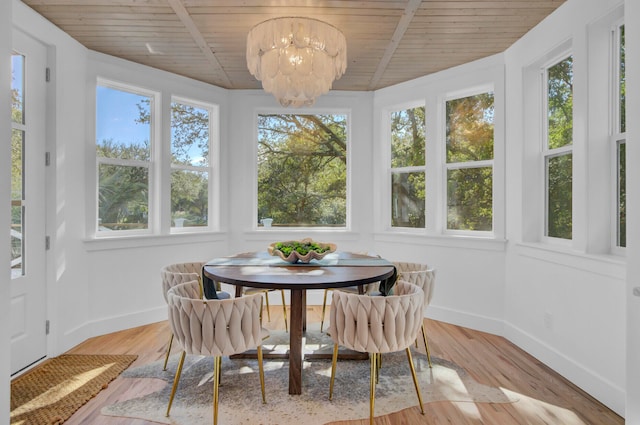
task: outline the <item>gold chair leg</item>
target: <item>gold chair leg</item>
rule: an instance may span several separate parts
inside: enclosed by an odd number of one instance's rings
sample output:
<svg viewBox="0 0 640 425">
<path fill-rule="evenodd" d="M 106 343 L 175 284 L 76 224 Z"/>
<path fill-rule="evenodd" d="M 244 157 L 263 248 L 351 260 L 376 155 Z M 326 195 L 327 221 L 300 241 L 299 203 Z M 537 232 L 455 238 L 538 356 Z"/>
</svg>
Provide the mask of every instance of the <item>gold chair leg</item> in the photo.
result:
<svg viewBox="0 0 640 425">
<path fill-rule="evenodd" d="M 163 367 L 163 371 L 166 371 L 167 367 L 168 360 L 170 355 L 171 347 L 172 349 L 172 344 L 174 336 L 173 333 L 171 333 L 169 341 L 168 346 L 165 357 L 165 359 Z"/>
<path fill-rule="evenodd" d="M 323 327 L 326 309 L 327 299 L 328 288 L 324 290 L 323 305 L 321 319 L 321 323 L 320 332 L 324 331 L 323 330 Z"/>
<path fill-rule="evenodd" d="M 214 415 L 213 424 L 217 425 L 218 417 L 219 392 L 219 378 L 221 370 L 221 356 L 214 356 L 214 374 L 213 403 Z"/>
<path fill-rule="evenodd" d="M 266 305 L 267 312 L 268 318 L 268 322 L 270 322 L 270 309 L 269 304 L 268 291 L 265 291 L 264 293 L 264 297 Z"/>
<path fill-rule="evenodd" d="M 432 364 L 429 347 L 428 344 L 425 329 L 424 325 L 423 323 L 421 329 L 422 333 L 423 341 L 425 345 L 426 353 L 428 361 L 429 367 L 432 368 Z"/>
<path fill-rule="evenodd" d="M 257 349 L 257 353 L 259 366 L 260 384 L 261 384 L 262 400 L 263 404 L 266 404 L 265 389 L 264 369 L 263 366 L 263 356 L 262 347 L 258 345 Z"/>
<path fill-rule="evenodd" d="M 181 356 L 179 362 L 174 379 L 174 381 L 166 413 L 166 417 L 169 417 L 170 411 L 174 398 L 177 388 L 184 362 L 186 355 L 186 351 L 183 351 Z"/>
<path fill-rule="evenodd" d="M 333 391 L 335 374 L 337 362 L 338 352 L 338 344 L 334 344 L 334 347 L 332 359 L 332 365 L 330 382 L 329 399 L 330 400 L 332 400 L 332 395 Z"/>
<path fill-rule="evenodd" d="M 378 371 L 377 370 L 377 359 L 378 355 L 372 352 L 370 355 L 370 399 L 370 425 L 373 425 L 374 416 L 375 394 L 375 389 Z"/>
<path fill-rule="evenodd" d="M 422 398 L 420 389 L 415 370 L 414 364 L 413 364 L 411 352 L 410 347 L 407 347 L 406 350 L 407 356 L 411 371 L 414 384 L 418 398 L 420 406 L 421 412 L 424 416 L 424 411 Z"/>
<path fill-rule="evenodd" d="M 281 290 L 282 301 L 284 318 L 285 327 L 285 331 L 288 332 L 287 313 L 286 305 L 285 296 L 284 290 Z"/>
</svg>

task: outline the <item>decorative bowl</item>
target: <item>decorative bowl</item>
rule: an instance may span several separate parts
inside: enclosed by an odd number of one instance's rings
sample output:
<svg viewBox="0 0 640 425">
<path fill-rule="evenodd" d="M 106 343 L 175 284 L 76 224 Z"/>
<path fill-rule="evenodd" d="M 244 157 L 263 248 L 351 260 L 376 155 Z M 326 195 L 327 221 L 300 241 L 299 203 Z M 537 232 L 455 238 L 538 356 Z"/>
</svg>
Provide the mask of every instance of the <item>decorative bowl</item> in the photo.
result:
<svg viewBox="0 0 640 425">
<path fill-rule="evenodd" d="M 336 250 L 336 244 L 317 242 L 309 238 L 306 238 L 298 241 L 294 240 L 287 241 L 275 242 L 269 245 L 268 249 L 269 255 L 278 256 L 283 260 L 290 263 L 297 263 L 295 262 L 308 263 L 314 259 L 319 260 L 328 254 Z"/>
</svg>

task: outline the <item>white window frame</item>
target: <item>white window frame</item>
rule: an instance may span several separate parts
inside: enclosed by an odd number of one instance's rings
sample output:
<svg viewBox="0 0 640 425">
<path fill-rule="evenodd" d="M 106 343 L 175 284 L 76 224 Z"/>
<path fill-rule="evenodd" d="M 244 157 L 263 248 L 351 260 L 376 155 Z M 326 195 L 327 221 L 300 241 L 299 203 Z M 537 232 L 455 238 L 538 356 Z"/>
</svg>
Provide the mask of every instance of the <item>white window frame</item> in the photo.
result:
<svg viewBox="0 0 640 425">
<path fill-rule="evenodd" d="M 345 115 L 347 123 L 346 136 L 347 137 L 346 144 L 347 153 L 346 164 L 346 220 L 344 227 L 300 226 L 293 226 L 278 230 L 286 231 L 303 232 L 325 231 L 342 232 L 350 232 L 352 228 L 352 210 L 351 206 L 352 194 L 352 138 L 351 134 L 353 117 L 350 109 L 338 108 L 329 109 L 312 107 L 304 110 L 291 110 L 268 108 L 257 108 L 254 113 L 253 132 L 253 172 L 252 183 L 253 187 L 252 230 L 260 232 L 271 232 L 275 229 L 266 229 L 262 226 L 257 225 L 259 221 L 258 212 L 258 165 L 257 161 L 258 151 L 258 119 L 259 115 L 279 114 L 282 115 Z"/>
<path fill-rule="evenodd" d="M 95 178 L 95 210 L 94 229 L 93 233 L 97 239 L 105 237 L 148 235 L 158 233 L 160 224 L 159 215 L 159 198 L 156 194 L 158 166 L 159 146 L 160 142 L 159 137 L 160 132 L 159 127 L 161 109 L 161 96 L 159 92 L 141 88 L 136 86 L 98 77 L 96 84 L 96 91 L 98 86 L 104 87 L 148 97 L 150 98 L 150 160 L 148 161 L 118 159 L 114 158 L 105 158 L 95 154 L 96 163 Z M 101 164 L 120 166 L 141 167 L 148 168 L 148 199 L 149 215 L 146 229 L 128 230 L 99 231 L 99 169 Z M 93 144 L 96 145 L 96 132 L 94 128 Z M 97 104 L 97 95 L 95 100 Z"/>
<path fill-rule="evenodd" d="M 463 90 L 449 93 L 445 96 L 440 103 L 441 113 L 437 115 L 441 118 L 440 126 L 441 128 L 441 156 L 440 163 L 442 164 L 441 185 L 441 195 L 439 196 L 441 207 L 441 222 L 443 234 L 455 236 L 495 237 L 496 233 L 496 193 L 497 189 L 495 168 L 496 148 L 496 131 L 497 125 L 495 117 L 496 110 L 497 96 L 495 88 L 493 84 L 486 84 L 488 85 L 477 86 Z M 492 92 L 494 96 L 494 117 L 493 156 L 491 160 L 458 162 L 447 163 L 446 135 L 446 103 L 449 101 L 478 95 Z M 492 231 L 448 229 L 448 171 L 455 170 L 475 168 L 487 168 L 491 166 L 492 178 Z"/>
<path fill-rule="evenodd" d="M 426 102 L 422 101 L 415 101 L 389 108 L 383 109 L 385 129 L 383 133 L 386 141 L 386 151 L 385 160 L 387 165 L 387 169 L 385 187 L 387 211 L 383 216 L 385 219 L 385 230 L 392 232 L 400 232 L 423 233 L 427 232 L 429 228 L 428 213 L 427 204 L 428 206 L 427 173 L 427 162 L 428 142 L 429 136 L 427 125 L 427 114 L 428 114 Z M 410 109 L 414 109 L 422 106 L 425 110 L 425 164 L 421 166 L 413 166 L 394 168 L 391 167 L 391 114 Z M 392 177 L 394 173 L 399 174 L 409 174 L 418 172 L 425 173 L 425 227 L 411 227 L 393 226 L 392 223 L 393 216 L 391 212 L 393 206 Z"/>
<path fill-rule="evenodd" d="M 540 86 L 542 99 L 541 106 L 541 138 L 540 142 L 541 158 L 540 164 L 541 170 L 541 175 L 544 180 L 542 185 L 543 191 L 542 196 L 543 220 L 541 220 L 541 240 L 546 243 L 562 246 L 572 246 L 575 220 L 575 215 L 572 206 L 572 239 L 567 239 L 548 236 L 548 195 L 549 197 L 548 184 L 549 180 L 547 170 L 548 160 L 554 157 L 571 154 L 572 158 L 572 181 L 575 183 L 574 175 L 575 171 L 574 159 L 575 161 L 574 149 L 575 143 L 573 134 L 571 145 L 565 146 L 559 148 L 549 149 L 548 144 L 548 69 L 557 64 L 570 57 L 575 58 L 572 50 L 568 49 L 563 51 L 541 66 L 540 71 Z M 572 193 L 572 202 L 575 201 L 575 193 Z M 572 61 L 573 65 L 575 65 L 575 60 Z M 572 192 L 574 187 L 572 183 Z"/>
<path fill-rule="evenodd" d="M 205 231 L 211 231 L 219 227 L 219 219 L 218 214 L 215 214 L 214 201 L 218 199 L 219 189 L 219 178 L 217 180 L 215 171 L 219 168 L 219 107 L 213 104 L 198 101 L 188 98 L 180 96 L 172 96 L 170 104 L 177 103 L 201 109 L 207 110 L 209 114 L 209 150 L 208 166 L 198 166 L 177 164 L 172 161 L 172 140 L 171 136 L 168 146 L 168 158 L 170 171 L 168 181 L 168 218 L 171 223 L 171 173 L 175 170 L 206 172 L 208 175 L 208 211 L 207 226 L 191 227 L 180 227 L 169 225 L 170 229 L 170 233 L 199 233 Z M 172 122 L 168 124 L 172 129 Z"/>
<path fill-rule="evenodd" d="M 618 220 L 619 212 L 618 208 L 619 204 L 619 189 L 618 185 L 620 169 L 619 171 L 618 145 L 627 143 L 626 132 L 621 131 L 620 124 L 621 117 L 620 104 L 620 29 L 624 24 L 624 20 L 620 18 L 613 26 L 610 32 L 611 70 L 610 93 L 610 135 L 609 139 L 611 156 L 611 167 L 612 173 L 611 186 L 611 252 L 615 255 L 625 255 L 627 248 L 618 245 L 618 236 L 619 224 Z"/>
</svg>

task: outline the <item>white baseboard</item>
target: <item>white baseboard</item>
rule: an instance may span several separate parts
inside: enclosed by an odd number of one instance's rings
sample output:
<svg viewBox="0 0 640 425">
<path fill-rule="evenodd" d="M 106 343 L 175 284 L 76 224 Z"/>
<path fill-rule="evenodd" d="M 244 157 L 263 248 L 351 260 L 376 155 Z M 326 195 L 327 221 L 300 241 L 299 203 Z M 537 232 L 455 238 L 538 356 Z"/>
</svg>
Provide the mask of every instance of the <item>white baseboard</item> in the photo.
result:
<svg viewBox="0 0 640 425">
<path fill-rule="evenodd" d="M 536 358 L 611 409 L 617 414 L 624 418 L 625 414 L 626 391 L 572 359 L 559 352 L 553 348 L 519 328 L 505 322 L 505 338 Z"/>
<path fill-rule="evenodd" d="M 428 318 L 456 325 L 470 328 L 476 330 L 502 336 L 504 329 L 504 325 L 502 321 L 494 318 L 472 314 L 458 310 L 440 307 L 433 305 L 429 305 L 425 311 L 425 316 Z"/>
<path fill-rule="evenodd" d="M 90 321 L 65 333 L 62 337 L 59 346 L 62 352 L 66 351 L 83 342 L 90 338 L 118 331 L 149 324 L 167 319 L 167 310 L 166 306 L 161 306 L 156 308 L 119 316 L 114 316 Z"/>
</svg>

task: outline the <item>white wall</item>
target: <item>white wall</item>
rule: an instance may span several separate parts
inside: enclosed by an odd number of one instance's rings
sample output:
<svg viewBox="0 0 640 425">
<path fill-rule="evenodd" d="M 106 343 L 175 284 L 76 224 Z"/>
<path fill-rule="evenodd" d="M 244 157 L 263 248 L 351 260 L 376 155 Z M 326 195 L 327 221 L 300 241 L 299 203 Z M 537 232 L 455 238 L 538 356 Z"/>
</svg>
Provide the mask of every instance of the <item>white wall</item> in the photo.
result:
<svg viewBox="0 0 640 425">
<path fill-rule="evenodd" d="M 632 295 L 634 288 L 640 287 L 640 223 L 637 219 L 640 215 L 640 166 L 628 167 L 627 186 L 628 216 L 636 219 L 629 221 L 627 230 L 629 243 L 627 257 L 628 262 L 626 295 L 627 299 L 627 342 L 626 375 L 627 391 L 626 398 L 627 404 L 625 417 L 628 424 L 640 424 L 640 356 L 640 297 Z M 636 118 L 640 116 L 640 25 L 640 3 L 636 0 L 626 0 L 625 5 L 626 24 L 627 95 L 627 117 L 637 117 L 627 121 L 627 164 L 640 164 L 640 121 Z"/>
<path fill-rule="evenodd" d="M 12 2 L 0 2 L 0 61 L 4 64 L 0 69 L 0 85 L 4 88 L 0 97 L 0 127 L 2 131 L 0 150 L 0 196 L 3 205 L 0 209 L 0 229 L 9 229 L 11 221 L 10 205 L 8 201 L 10 197 L 11 165 L 11 152 L 10 143 L 5 142 L 11 139 L 10 103 L 11 67 L 6 64 L 11 64 L 12 34 Z M 10 346 L 10 329 L 9 325 L 10 299 L 10 275 L 11 271 L 6 267 L 2 267 L 0 278 L 0 347 L 6 347 Z M 10 409 L 10 354 L 8 349 L 0 349 L 0 401 L 0 425 L 8 425 Z M 0 239 L 0 257 L 2 264 L 10 264 L 10 235 L 8 231 L 4 230 Z"/>
<path fill-rule="evenodd" d="M 598 159 L 595 148 L 598 143 L 607 143 L 608 125 L 606 113 L 594 118 L 589 116 L 589 109 L 603 103 L 608 105 L 607 91 L 591 90 L 592 85 L 609 83 L 590 74 L 589 53 L 603 60 L 603 56 L 589 50 L 595 47 L 588 44 L 589 25 L 615 10 L 621 1 L 588 0 L 568 2 L 506 51 L 507 133 L 507 237 L 510 241 L 506 259 L 505 336 L 529 352 L 622 415 L 625 408 L 625 308 L 626 298 L 624 258 L 598 254 L 597 246 L 590 252 L 593 241 L 589 237 L 601 230 L 591 221 L 587 185 L 598 170 L 586 168 L 586 158 Z M 574 61 L 574 84 L 575 96 L 574 123 L 574 240 L 572 246 L 551 246 L 533 237 L 541 232 L 537 215 L 542 208 L 537 198 L 539 179 L 531 176 L 537 170 L 527 165 L 535 161 L 535 152 L 539 152 L 539 138 L 532 137 L 537 121 L 524 106 L 538 93 L 527 77 L 533 66 L 563 43 L 571 44 Z M 604 140 L 595 139 L 604 133 Z"/>
</svg>

